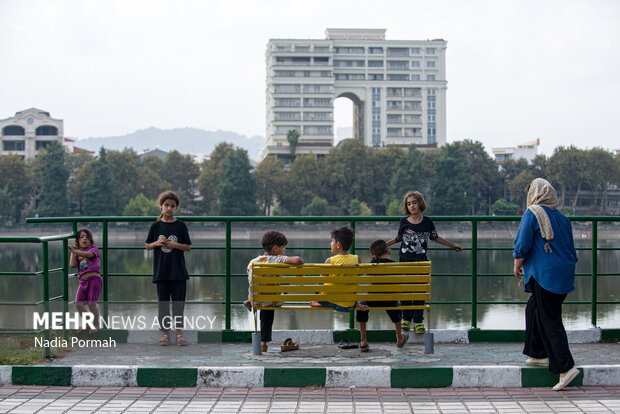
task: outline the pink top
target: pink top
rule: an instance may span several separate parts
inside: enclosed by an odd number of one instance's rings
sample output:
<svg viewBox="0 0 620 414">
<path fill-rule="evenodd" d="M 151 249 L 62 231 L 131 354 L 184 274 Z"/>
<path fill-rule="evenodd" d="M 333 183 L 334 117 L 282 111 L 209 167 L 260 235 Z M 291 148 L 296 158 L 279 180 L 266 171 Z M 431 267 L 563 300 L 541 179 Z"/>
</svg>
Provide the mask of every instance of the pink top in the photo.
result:
<svg viewBox="0 0 620 414">
<path fill-rule="evenodd" d="M 89 252 L 93 252 L 94 256 L 89 259 L 75 255 L 77 260 L 78 264 L 77 272 L 79 277 L 86 273 L 91 272 L 95 272 L 100 273 L 100 262 L 98 250 L 96 246 L 92 245 L 82 251 Z"/>
</svg>

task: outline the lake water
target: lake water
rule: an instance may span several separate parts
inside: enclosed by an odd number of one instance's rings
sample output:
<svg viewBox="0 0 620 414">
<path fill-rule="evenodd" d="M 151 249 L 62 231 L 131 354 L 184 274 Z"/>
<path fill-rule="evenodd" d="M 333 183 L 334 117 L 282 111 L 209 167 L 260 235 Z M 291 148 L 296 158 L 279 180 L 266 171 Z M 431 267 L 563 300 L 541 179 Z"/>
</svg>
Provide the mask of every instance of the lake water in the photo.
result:
<svg viewBox="0 0 620 414">
<path fill-rule="evenodd" d="M 433 265 L 433 280 L 431 320 L 432 328 L 461 329 L 471 327 L 471 304 L 441 304 L 440 301 L 470 301 L 471 294 L 471 251 L 433 250 L 428 253 Z M 478 276 L 478 301 L 527 301 L 528 295 L 518 288 L 516 279 L 510 275 L 513 261 L 510 250 L 478 251 L 478 274 L 503 273 L 507 276 Z M 231 289 L 232 300 L 240 302 L 247 298 L 247 279 L 245 269 L 249 260 L 261 253 L 260 239 L 263 229 L 235 227 L 233 232 L 232 273 Z M 185 255 L 189 274 L 225 273 L 225 250 L 201 249 L 195 247 L 225 246 L 221 236 L 214 237 L 212 231 L 204 232 L 189 225 L 194 249 Z M 348 327 L 349 314 L 328 311 L 279 311 L 276 315 L 274 329 L 344 329 Z M 329 228 L 308 225 L 302 229 L 290 230 L 288 255 L 300 255 L 307 263 L 324 261 L 329 255 Z M 524 304 L 478 305 L 478 327 L 484 329 L 524 329 Z M 0 270 L 30 272 L 41 270 L 41 246 L 29 244 L 0 244 Z M 156 301 L 156 292 L 150 276 L 134 277 L 110 277 L 109 286 L 109 299 L 115 301 Z M 42 297 L 42 276 L 0 276 L 0 302 L 39 301 Z M 598 299 L 602 301 L 619 301 L 617 305 L 598 305 L 597 325 L 604 328 L 618 328 L 620 319 L 620 286 L 617 282 L 618 276 L 601 276 L 598 281 Z M 152 273 L 152 253 L 142 249 L 118 249 L 109 252 L 109 271 L 114 273 L 147 274 Z M 192 277 L 187 284 L 187 301 L 225 301 L 225 279 L 212 277 Z M 15 306 L 1 305 L 0 310 L 0 329 L 32 329 L 32 311 L 43 311 L 42 306 Z M 387 228 L 358 224 L 356 246 L 363 262 L 369 262 L 367 247 L 374 238 L 393 238 L 393 222 Z M 498 227 L 489 232 L 480 231 L 478 247 L 512 247 L 516 225 Z M 566 304 L 564 308 L 564 323 L 569 330 L 591 327 L 590 304 Z M 109 304 L 109 315 L 143 315 L 149 318 L 156 314 L 156 304 Z M 186 304 L 186 316 L 208 315 L 217 317 L 216 326 L 224 328 L 224 304 Z M 123 229 L 111 234 L 109 246 L 143 246 L 146 229 L 133 232 Z M 254 325 L 252 314 L 240 304 L 232 304 L 231 328 L 237 330 L 252 330 Z M 599 251 L 598 268 L 600 273 L 618 273 L 620 268 L 620 251 Z M 469 231 L 438 223 L 439 234 L 466 247 L 470 246 Z M 568 296 L 568 301 L 589 301 L 591 297 L 591 276 L 577 276 L 576 290 Z M 369 321 L 369 329 L 389 329 L 393 326 L 384 311 L 373 311 Z M 577 273 L 590 273 L 590 250 L 580 250 Z M 61 267 L 61 243 L 51 243 L 50 248 L 50 267 Z M 50 297 L 60 295 L 62 283 L 60 273 L 50 275 Z M 577 247 L 590 247 L 590 241 L 582 230 L 575 229 Z M 70 276 L 69 299 L 74 300 L 78 279 Z M 619 247 L 619 240 L 601 240 L 598 247 Z M 95 232 L 95 241 L 101 249 L 101 236 Z M 59 303 L 52 306 L 52 310 L 62 310 Z M 396 248 L 391 258 L 399 260 Z M 468 276 L 441 276 L 454 273 Z M 450 230 L 442 234 L 442 226 Z M 431 242 L 431 248 L 441 247 Z M 311 250 L 306 247 L 324 249 Z"/>
</svg>

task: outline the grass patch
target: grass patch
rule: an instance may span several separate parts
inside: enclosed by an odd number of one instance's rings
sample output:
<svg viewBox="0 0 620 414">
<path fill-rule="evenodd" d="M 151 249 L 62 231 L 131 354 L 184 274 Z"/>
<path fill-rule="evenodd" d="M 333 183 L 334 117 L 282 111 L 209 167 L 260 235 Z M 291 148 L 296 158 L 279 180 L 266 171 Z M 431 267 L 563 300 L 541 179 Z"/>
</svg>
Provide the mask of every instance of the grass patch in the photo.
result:
<svg viewBox="0 0 620 414">
<path fill-rule="evenodd" d="M 73 349 L 70 347 L 50 347 L 51 360 L 45 358 L 45 348 L 41 346 L 35 346 L 35 338 L 46 338 L 44 333 L 30 334 L 8 335 L 0 334 L 0 365 L 29 365 L 48 362 L 54 359 L 61 358 L 68 352 Z M 50 335 L 50 339 L 56 338 L 63 339 L 62 332 L 56 332 L 52 331 Z"/>
</svg>

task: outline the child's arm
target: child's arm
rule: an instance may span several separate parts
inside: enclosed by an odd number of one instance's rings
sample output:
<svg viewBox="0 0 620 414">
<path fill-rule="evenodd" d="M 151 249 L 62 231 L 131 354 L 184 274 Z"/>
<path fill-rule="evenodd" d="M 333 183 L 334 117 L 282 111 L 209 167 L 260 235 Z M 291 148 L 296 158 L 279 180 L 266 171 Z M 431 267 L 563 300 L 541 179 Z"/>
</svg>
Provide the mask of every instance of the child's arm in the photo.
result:
<svg viewBox="0 0 620 414">
<path fill-rule="evenodd" d="M 167 242 L 163 244 L 168 248 L 173 249 L 177 249 L 185 251 L 190 251 L 192 245 L 179 243 L 171 240 L 167 240 Z"/>
<path fill-rule="evenodd" d="M 69 246 L 70 251 L 77 256 L 89 259 L 95 256 L 95 253 L 91 251 L 83 251 L 78 249 L 74 246 Z M 73 254 L 72 257 L 74 257 Z"/>
<path fill-rule="evenodd" d="M 454 249 L 455 249 L 456 252 L 459 252 L 463 250 L 461 246 L 457 244 L 451 242 L 440 237 L 437 237 L 434 241 L 438 243 Z"/>
<path fill-rule="evenodd" d="M 284 262 L 284 263 L 296 265 L 303 265 L 304 263 L 302 259 L 298 256 L 293 256 L 291 257 L 287 257 Z"/>
<path fill-rule="evenodd" d="M 387 246 L 390 246 L 397 243 L 398 241 L 397 242 L 396 238 L 394 238 L 386 242 Z"/>
<path fill-rule="evenodd" d="M 70 251 L 70 264 L 69 262 L 70 267 L 76 268 L 78 265 L 76 257 L 73 251 L 76 248 L 73 246 L 68 246 L 68 247 Z"/>
<path fill-rule="evenodd" d="M 149 250 L 151 250 L 155 248 L 156 247 L 166 245 L 166 241 L 168 241 L 164 238 L 161 238 L 151 243 L 147 243 L 146 245 L 146 249 Z"/>
</svg>

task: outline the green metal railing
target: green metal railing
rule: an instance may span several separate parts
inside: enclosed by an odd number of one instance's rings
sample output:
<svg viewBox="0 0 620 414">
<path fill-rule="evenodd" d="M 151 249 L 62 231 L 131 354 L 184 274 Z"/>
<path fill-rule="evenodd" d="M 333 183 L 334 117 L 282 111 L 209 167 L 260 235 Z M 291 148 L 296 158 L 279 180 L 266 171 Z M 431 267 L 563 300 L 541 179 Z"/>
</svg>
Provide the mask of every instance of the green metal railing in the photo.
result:
<svg viewBox="0 0 620 414">
<path fill-rule="evenodd" d="M 152 276 L 149 274 L 109 273 L 109 258 L 111 250 L 134 249 L 144 250 L 143 246 L 108 246 L 109 223 L 128 223 L 153 222 L 156 217 L 84 217 L 28 218 L 27 223 L 69 223 L 72 229 L 71 233 L 48 237 L 0 237 L 0 243 L 39 243 L 42 247 L 42 270 L 37 272 L 0 272 L 0 276 L 39 275 L 43 277 L 43 299 L 37 302 L 0 302 L 0 305 L 44 305 L 45 310 L 49 309 L 49 303 L 62 298 L 66 310 L 68 301 L 68 239 L 75 237 L 78 223 L 100 223 L 102 228 L 101 259 L 101 271 L 103 279 L 102 312 L 104 318 L 108 317 L 108 304 L 119 303 L 156 303 L 133 301 L 109 301 L 109 285 L 112 277 L 139 276 Z M 401 217 L 369 216 L 293 217 L 234 217 L 226 216 L 214 217 L 188 216 L 179 218 L 186 222 L 209 223 L 225 223 L 225 246 L 200 246 L 192 245 L 192 249 L 210 249 L 225 250 L 225 268 L 223 273 L 199 274 L 191 274 L 192 277 L 216 277 L 225 278 L 225 294 L 224 301 L 190 301 L 186 303 L 215 304 L 223 304 L 225 309 L 225 330 L 231 330 L 231 305 L 242 302 L 233 302 L 231 298 L 231 277 L 245 277 L 245 274 L 233 274 L 231 267 L 232 250 L 249 249 L 256 250 L 260 246 L 242 247 L 232 246 L 232 223 L 337 222 L 346 223 L 354 229 L 357 223 L 368 222 L 397 222 Z M 440 300 L 433 300 L 432 304 L 467 304 L 471 306 L 471 326 L 477 329 L 478 305 L 509 304 L 526 303 L 521 301 L 478 301 L 478 282 L 480 277 L 501 277 L 512 276 L 512 273 L 478 273 L 478 252 L 490 250 L 513 250 L 513 247 L 478 247 L 478 228 L 480 223 L 493 222 L 520 222 L 521 216 L 492 217 L 488 216 L 437 216 L 432 219 L 436 222 L 462 222 L 471 224 L 471 246 L 463 249 L 471 251 L 471 273 L 441 273 L 433 272 L 433 277 L 443 277 L 450 276 L 471 278 L 471 299 L 454 301 Z M 598 222 L 620 222 L 620 217 L 592 216 L 576 216 L 569 219 L 574 222 L 590 222 L 592 246 L 577 248 L 579 250 L 590 250 L 592 255 L 591 273 L 577 273 L 576 276 L 590 276 L 592 293 L 589 301 L 567 301 L 566 304 L 589 304 L 591 308 L 591 324 L 596 327 L 597 319 L 597 304 L 617 304 L 617 301 L 601 301 L 597 299 L 597 277 L 602 276 L 620 276 L 620 273 L 598 273 L 597 260 L 598 252 L 604 250 L 620 250 L 620 247 L 599 247 L 598 234 Z M 61 268 L 49 269 L 48 242 L 62 241 L 63 264 Z M 62 272 L 62 295 L 53 298 L 49 298 L 49 276 L 50 272 Z M 289 250 L 299 249 L 310 250 L 326 250 L 322 247 L 290 246 Z M 353 328 L 353 314 L 350 313 L 349 326 Z M 355 240 L 350 251 L 356 252 Z M 429 248 L 434 251 L 448 248 Z"/>
</svg>

